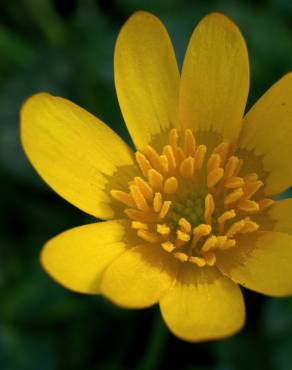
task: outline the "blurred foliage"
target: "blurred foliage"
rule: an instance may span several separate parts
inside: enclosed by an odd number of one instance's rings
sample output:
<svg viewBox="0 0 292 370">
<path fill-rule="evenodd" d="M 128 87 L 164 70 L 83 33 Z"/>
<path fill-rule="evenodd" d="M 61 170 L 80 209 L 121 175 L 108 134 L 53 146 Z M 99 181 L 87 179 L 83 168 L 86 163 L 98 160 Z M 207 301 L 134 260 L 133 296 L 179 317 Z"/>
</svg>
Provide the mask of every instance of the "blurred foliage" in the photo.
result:
<svg viewBox="0 0 292 370">
<path fill-rule="evenodd" d="M 18 112 L 23 101 L 34 92 L 46 91 L 69 98 L 98 116 L 129 141 L 116 99 L 113 81 L 113 54 L 115 39 L 121 25 L 133 11 L 141 9 L 153 12 L 165 22 L 173 39 L 180 64 L 192 29 L 201 17 L 211 11 L 222 11 L 238 24 L 246 38 L 250 53 L 252 82 L 249 106 L 274 82 L 292 68 L 292 4 L 290 0 L 235 1 L 150 0 L 91 0 L 14 0 L 0 3 L 0 136 L 1 212 L 0 235 L 0 370 L 117 370 L 122 369 L 153 370 L 158 369 L 205 370 L 292 370 L 292 299 L 271 299 L 245 291 L 247 306 L 247 325 L 237 336 L 223 341 L 199 344 L 187 344 L 173 337 L 164 326 L 156 307 L 140 311 L 123 310 L 113 306 L 100 297 L 78 295 L 70 292 L 53 282 L 41 269 L 38 258 L 41 247 L 46 240 L 66 229 L 92 220 L 55 195 L 38 177 L 27 161 L 21 149 L 18 132 Z"/>
</svg>

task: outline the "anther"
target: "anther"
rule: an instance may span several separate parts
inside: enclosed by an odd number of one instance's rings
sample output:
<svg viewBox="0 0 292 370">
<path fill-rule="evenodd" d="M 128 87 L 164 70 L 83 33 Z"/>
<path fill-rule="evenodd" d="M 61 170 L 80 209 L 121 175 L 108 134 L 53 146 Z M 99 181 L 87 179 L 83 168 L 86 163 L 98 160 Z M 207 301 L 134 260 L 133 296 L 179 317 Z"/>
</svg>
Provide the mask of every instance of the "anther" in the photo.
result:
<svg viewBox="0 0 292 370">
<path fill-rule="evenodd" d="M 208 173 L 215 169 L 220 167 L 221 162 L 221 158 L 219 154 L 216 154 L 212 153 L 207 163 L 207 171 Z"/>
<path fill-rule="evenodd" d="M 164 201 L 160 212 L 159 217 L 162 219 L 166 216 L 170 208 L 172 202 L 170 201 Z"/>
<path fill-rule="evenodd" d="M 207 265 L 210 266 L 214 266 L 216 262 L 216 257 L 214 253 L 210 252 L 205 254 L 204 253 L 204 258 L 206 262 Z"/>
<path fill-rule="evenodd" d="M 244 199 L 248 199 L 254 195 L 263 185 L 263 182 L 259 180 L 258 181 L 250 182 L 249 182 L 243 187 L 244 195 Z"/>
<path fill-rule="evenodd" d="M 153 168 L 160 172 L 162 171 L 162 167 L 160 159 L 160 157 L 156 151 L 152 146 L 148 145 L 143 149 L 144 154 L 148 157 L 148 158 Z"/>
<path fill-rule="evenodd" d="M 191 248 L 194 248 L 199 240 L 201 239 L 201 237 L 209 235 L 211 233 L 212 229 L 210 225 L 202 224 L 199 225 L 193 229 L 193 237 L 191 245 Z"/>
<path fill-rule="evenodd" d="M 239 188 L 231 192 L 227 195 L 225 196 L 224 201 L 224 205 L 227 206 L 235 202 L 240 199 L 243 195 L 244 193 L 242 188 Z"/>
<path fill-rule="evenodd" d="M 190 239 L 190 235 L 185 232 L 181 231 L 182 230 L 177 230 L 176 235 L 177 233 L 177 238 L 179 241 L 188 242 Z"/>
<path fill-rule="evenodd" d="M 224 187 L 228 189 L 232 189 L 242 187 L 244 184 L 244 180 L 240 177 L 229 177 L 224 183 Z"/>
<path fill-rule="evenodd" d="M 212 219 L 212 215 L 215 209 L 215 205 L 213 197 L 211 194 L 207 194 L 207 195 L 205 198 L 205 209 L 204 216 L 206 224 L 209 224 L 210 226 Z"/>
<path fill-rule="evenodd" d="M 227 239 L 229 240 L 225 240 L 227 241 L 221 245 L 220 248 L 221 250 L 225 250 L 233 247 L 236 245 L 236 240 L 234 239 Z"/>
<path fill-rule="evenodd" d="M 177 252 L 173 253 L 174 257 L 181 261 L 182 262 L 186 262 L 188 260 L 188 256 L 185 253 L 181 252 Z"/>
<path fill-rule="evenodd" d="M 243 219 L 232 224 L 228 230 L 225 235 L 229 238 L 232 238 L 233 236 L 241 231 L 245 225 L 245 221 Z"/>
<path fill-rule="evenodd" d="M 148 225 L 145 223 L 144 223 L 137 221 L 132 221 L 131 226 L 134 229 L 141 229 L 148 230 Z"/>
<path fill-rule="evenodd" d="M 193 177 L 194 171 L 194 158 L 192 157 L 187 157 L 181 162 L 180 167 L 180 173 L 183 177 L 187 179 L 191 179 Z"/>
<path fill-rule="evenodd" d="M 148 172 L 148 176 L 149 182 L 153 190 L 154 189 L 156 191 L 161 191 L 162 189 L 163 180 L 163 176 L 157 171 L 154 169 L 150 169 Z"/>
<path fill-rule="evenodd" d="M 171 230 L 166 224 L 157 224 L 157 232 L 162 235 L 165 236 L 169 235 Z"/>
<path fill-rule="evenodd" d="M 212 236 L 208 238 L 204 243 L 201 250 L 203 251 L 201 252 L 206 252 L 210 251 L 210 250 L 215 248 L 217 244 L 217 238 L 216 236 Z"/>
<path fill-rule="evenodd" d="M 196 264 L 198 267 L 202 267 L 206 265 L 206 262 L 204 258 L 195 256 L 191 256 L 190 258 L 189 256 L 189 262 Z"/>
<path fill-rule="evenodd" d="M 259 200 L 258 203 L 260 210 L 261 211 L 265 210 L 275 203 L 275 201 L 271 199 L 267 198 L 261 200 Z"/>
<path fill-rule="evenodd" d="M 174 177 L 169 177 L 169 178 L 165 180 L 164 187 L 164 193 L 169 194 L 175 194 L 178 188 L 178 182 L 176 178 Z"/>
<path fill-rule="evenodd" d="M 135 207 L 135 203 L 132 197 L 127 193 L 122 191 L 116 190 L 111 190 L 110 193 L 113 198 L 124 204 L 129 207 Z"/>
<path fill-rule="evenodd" d="M 173 149 L 171 145 L 166 145 L 163 150 L 164 155 L 167 157 L 168 163 L 169 172 L 173 174 L 176 168 L 176 162 L 175 155 Z"/>
<path fill-rule="evenodd" d="M 207 178 L 207 184 L 208 188 L 213 188 L 222 178 L 224 174 L 224 172 L 223 168 L 219 168 L 221 167 L 217 168 L 208 173 Z"/>
<path fill-rule="evenodd" d="M 224 229 L 224 225 L 226 221 L 231 219 L 235 217 L 236 215 L 235 211 L 233 209 L 229 209 L 231 210 L 226 211 L 221 215 L 219 216 L 217 220 L 218 224 L 219 232 L 222 233 L 223 233 Z"/>
<path fill-rule="evenodd" d="M 131 185 L 130 187 L 130 191 L 131 195 L 135 202 L 137 208 L 142 211 L 146 211 L 146 213 L 149 209 L 149 207 L 146 200 L 143 195 L 138 186 L 134 185 Z"/>
<path fill-rule="evenodd" d="M 178 221 L 179 227 L 180 225 L 184 232 L 185 231 L 187 233 L 189 233 L 191 230 L 191 224 L 184 218 L 180 218 L 179 223 Z"/>
<path fill-rule="evenodd" d="M 194 167 L 195 171 L 197 171 L 201 169 L 206 153 L 207 149 L 208 148 L 204 145 L 199 145 L 197 149 L 196 148 L 195 159 Z"/>
<path fill-rule="evenodd" d="M 175 248 L 174 244 L 169 241 L 167 241 L 162 243 L 161 244 L 162 248 L 166 251 L 170 253 L 175 249 Z"/>
<path fill-rule="evenodd" d="M 175 148 L 177 147 L 178 136 L 177 129 L 174 128 L 170 130 L 169 138 L 169 142 L 172 147 Z"/>
<path fill-rule="evenodd" d="M 137 162 L 145 178 L 146 176 L 147 178 L 148 172 L 152 167 L 150 163 L 146 157 L 145 156 L 145 155 L 138 151 L 137 151 L 135 155 L 136 159 Z"/>
<path fill-rule="evenodd" d="M 225 174 L 224 179 L 228 179 L 230 177 L 234 176 L 234 174 L 238 166 L 239 162 L 239 161 L 238 157 L 234 156 L 230 156 L 225 166 Z"/>
<path fill-rule="evenodd" d="M 213 151 L 214 154 L 219 154 L 221 158 L 221 165 L 224 166 L 229 150 L 229 143 L 227 142 L 223 142 L 219 144 Z"/>
<path fill-rule="evenodd" d="M 152 189 L 146 181 L 140 177 L 135 177 L 135 183 L 139 188 L 142 193 L 147 200 L 152 200 L 153 198 L 153 193 Z"/>
<path fill-rule="evenodd" d="M 139 231 L 138 229 L 137 235 L 144 240 L 148 242 L 153 244 L 154 243 L 158 243 L 161 239 L 158 235 L 150 232 L 146 230 L 140 229 Z"/>
<path fill-rule="evenodd" d="M 238 202 L 237 208 L 248 213 L 253 213 L 259 211 L 259 206 L 257 202 L 249 200 L 250 199 L 244 199 Z"/>
<path fill-rule="evenodd" d="M 184 149 L 187 156 L 191 156 L 193 157 L 195 156 L 196 142 L 193 134 L 191 130 L 190 129 L 186 129 L 185 131 L 184 140 Z"/>
<path fill-rule="evenodd" d="M 160 192 L 156 192 L 153 200 L 153 208 L 156 213 L 160 212 L 162 205 L 162 196 Z"/>
</svg>

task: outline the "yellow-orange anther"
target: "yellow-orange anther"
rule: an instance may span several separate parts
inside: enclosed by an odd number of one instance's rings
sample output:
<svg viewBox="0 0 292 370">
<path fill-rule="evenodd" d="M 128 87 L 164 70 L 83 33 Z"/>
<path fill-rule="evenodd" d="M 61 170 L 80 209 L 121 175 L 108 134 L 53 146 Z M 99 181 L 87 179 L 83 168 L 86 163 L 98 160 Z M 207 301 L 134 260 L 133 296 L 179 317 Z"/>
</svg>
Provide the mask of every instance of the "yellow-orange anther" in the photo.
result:
<svg viewBox="0 0 292 370">
<path fill-rule="evenodd" d="M 174 173 L 174 172 L 176 168 L 176 160 L 175 155 L 173 149 L 171 145 L 166 145 L 163 150 L 164 155 L 167 157 L 168 162 L 168 166 L 170 173 Z"/>
<path fill-rule="evenodd" d="M 174 152 L 176 160 L 177 166 L 181 165 L 180 164 L 185 158 L 186 157 L 184 151 L 179 147 L 177 147 Z"/>
<path fill-rule="evenodd" d="M 191 245 L 191 248 L 194 248 L 199 240 L 204 236 L 206 236 L 210 234 L 212 230 L 211 225 L 201 224 L 199 225 L 193 229 L 193 237 Z"/>
<path fill-rule="evenodd" d="M 258 179 L 258 175 L 255 173 L 251 173 L 247 175 L 242 178 L 244 179 L 245 183 L 252 182 L 256 181 Z"/>
<path fill-rule="evenodd" d="M 224 172 L 223 168 L 219 168 L 221 167 L 217 168 L 208 173 L 207 178 L 207 184 L 208 188 L 211 188 L 215 186 L 222 178 L 224 174 Z"/>
<path fill-rule="evenodd" d="M 231 238 L 242 230 L 245 225 L 245 221 L 243 219 L 232 224 L 230 227 L 227 231 L 225 235 L 229 238 Z"/>
<path fill-rule="evenodd" d="M 187 157 L 181 162 L 180 167 L 180 173 L 183 177 L 187 179 L 191 179 L 193 177 L 194 171 L 194 158 L 192 157 Z"/>
<path fill-rule="evenodd" d="M 224 187 L 228 189 L 232 189 L 237 188 L 244 186 L 244 181 L 241 177 L 237 177 L 233 176 L 235 177 L 229 177 L 224 183 Z"/>
<path fill-rule="evenodd" d="M 154 243 L 158 243 L 161 239 L 159 235 L 152 233 L 146 230 L 140 229 L 139 231 L 138 229 L 137 235 L 144 240 L 148 242 L 153 244 Z"/>
<path fill-rule="evenodd" d="M 233 247 L 236 245 L 236 240 L 234 239 L 227 239 L 229 240 L 225 240 L 227 241 L 221 245 L 220 248 L 221 250 L 225 250 Z"/>
<path fill-rule="evenodd" d="M 204 243 L 202 247 L 202 252 L 206 252 L 210 251 L 210 250 L 215 248 L 217 244 L 217 238 L 216 236 L 212 236 L 208 238 Z"/>
<path fill-rule="evenodd" d="M 263 182 L 259 180 L 257 181 L 255 181 L 246 183 L 244 187 L 243 186 L 244 195 L 244 199 L 248 199 L 254 195 L 263 185 Z"/>
<path fill-rule="evenodd" d="M 208 148 L 204 145 L 199 145 L 196 150 L 195 157 L 194 170 L 197 171 L 201 169 L 206 153 L 207 149 Z"/>
<path fill-rule="evenodd" d="M 157 232 L 162 235 L 166 236 L 169 235 L 171 230 L 170 227 L 169 227 L 165 224 L 157 224 Z"/>
<path fill-rule="evenodd" d="M 224 205 L 228 206 L 229 205 L 235 202 L 240 199 L 243 195 L 243 189 L 241 188 L 239 188 L 231 192 L 227 195 L 225 196 L 224 201 Z"/>
<path fill-rule="evenodd" d="M 238 167 L 239 162 L 239 158 L 235 156 L 230 156 L 225 166 L 225 174 L 224 179 L 227 179 L 233 176 L 235 172 Z"/>
<path fill-rule="evenodd" d="M 161 155 L 160 157 L 160 161 L 162 169 L 163 174 L 164 173 L 167 173 L 168 171 L 169 166 L 168 164 L 168 160 L 166 155 Z"/>
<path fill-rule="evenodd" d="M 225 235 L 220 235 L 222 236 L 217 236 L 217 246 L 216 244 L 217 248 L 219 248 L 220 249 L 224 244 L 227 240 L 227 236 Z"/>
<path fill-rule="evenodd" d="M 162 196 L 160 192 L 156 192 L 154 196 L 153 203 L 153 207 L 154 211 L 158 213 L 158 211 L 159 213 L 162 207 Z"/>
<path fill-rule="evenodd" d="M 223 142 L 219 144 L 213 151 L 214 154 L 219 154 L 221 158 L 221 165 L 223 166 L 225 164 L 229 150 L 229 144 L 227 142 Z"/>
<path fill-rule="evenodd" d="M 204 253 L 204 258 L 206 262 L 207 265 L 210 266 L 214 266 L 216 261 L 216 257 L 214 253 L 210 252 L 205 254 Z"/>
<path fill-rule="evenodd" d="M 243 160 L 241 158 L 240 160 L 239 158 L 238 163 L 235 170 L 233 175 L 236 176 L 238 175 L 241 169 L 243 164 Z"/>
<path fill-rule="evenodd" d="M 146 200 L 143 195 L 138 186 L 134 185 L 131 185 L 130 187 L 130 191 L 131 195 L 135 202 L 137 209 L 141 210 L 142 211 L 148 211 L 149 209 L 149 207 Z"/>
<path fill-rule="evenodd" d="M 256 222 L 253 221 L 252 222 L 248 216 L 245 220 L 245 224 L 243 228 L 240 231 L 240 233 L 248 233 L 253 232 L 258 230 L 259 226 Z"/>
<path fill-rule="evenodd" d="M 173 243 L 169 241 L 167 241 L 162 243 L 161 244 L 162 248 L 166 251 L 170 253 L 175 249 L 175 247 Z"/>
<path fill-rule="evenodd" d="M 231 210 L 226 211 L 221 215 L 219 216 L 217 220 L 218 224 L 219 232 L 222 233 L 223 233 L 224 229 L 224 225 L 226 221 L 235 217 L 236 215 L 235 211 L 233 209 L 229 209 Z"/>
<path fill-rule="evenodd" d="M 179 222 L 178 223 L 180 227 L 181 225 L 182 230 L 187 233 L 189 233 L 191 230 L 191 224 L 184 218 L 180 218 Z"/>
<path fill-rule="evenodd" d="M 206 262 L 204 258 L 195 256 L 191 256 L 190 258 L 189 256 L 189 261 L 195 264 L 200 267 L 202 267 L 206 265 Z"/>
<path fill-rule="evenodd" d="M 220 167 L 221 162 L 221 158 L 219 154 L 216 154 L 212 153 L 207 163 L 207 174 L 215 169 Z"/>
<path fill-rule="evenodd" d="M 125 214 L 132 220 L 136 220 L 142 222 L 152 222 L 156 220 L 157 216 L 156 217 L 151 214 L 135 209 L 131 208 L 126 208 L 124 211 Z"/>
<path fill-rule="evenodd" d="M 210 193 L 206 195 L 205 200 L 205 207 L 204 216 L 206 224 L 211 224 L 212 219 L 212 215 L 215 209 L 215 205 L 213 197 Z"/>
<path fill-rule="evenodd" d="M 166 216 L 170 208 L 172 202 L 170 201 L 164 201 L 160 212 L 159 217 L 162 219 Z"/>
<path fill-rule="evenodd" d="M 253 213 L 259 211 L 259 206 L 257 202 L 249 200 L 250 199 L 244 199 L 238 202 L 237 208 L 248 213 Z"/>
<path fill-rule="evenodd" d="M 133 199 L 129 194 L 122 191 L 116 190 L 111 190 L 110 195 L 115 199 L 129 207 L 135 207 L 135 203 Z"/>
<path fill-rule="evenodd" d="M 261 211 L 262 211 L 268 208 L 275 203 L 275 201 L 271 199 L 267 198 L 263 199 L 258 201 L 258 202 L 260 210 Z"/>
<path fill-rule="evenodd" d="M 169 178 L 165 180 L 164 187 L 164 193 L 169 194 L 175 194 L 178 188 L 178 182 L 176 178 L 177 177 L 169 177 Z"/>
<path fill-rule="evenodd" d="M 196 142 L 193 134 L 191 130 L 190 129 L 186 129 L 185 131 L 184 140 L 184 150 L 187 156 L 191 156 L 194 157 L 195 155 L 196 146 Z"/>
<path fill-rule="evenodd" d="M 143 149 L 144 154 L 148 157 L 148 159 L 152 165 L 152 167 L 156 169 L 158 172 L 162 171 L 162 167 L 160 157 L 156 151 L 152 146 L 148 145 Z"/>
<path fill-rule="evenodd" d="M 176 235 L 177 233 L 177 238 L 179 241 L 188 242 L 190 239 L 190 235 L 185 232 L 181 231 L 182 230 L 177 230 Z"/>
<path fill-rule="evenodd" d="M 149 182 L 153 190 L 158 191 L 162 191 L 163 180 L 163 176 L 159 172 L 154 169 L 150 169 L 148 172 L 148 176 Z"/>
<path fill-rule="evenodd" d="M 134 229 L 141 229 L 148 230 L 148 225 L 145 223 L 144 223 L 137 221 L 132 221 L 131 223 L 131 227 Z"/>
<path fill-rule="evenodd" d="M 139 188 L 142 193 L 147 200 L 152 200 L 153 198 L 153 191 L 152 189 L 146 181 L 140 177 L 135 177 L 135 183 Z"/>
<path fill-rule="evenodd" d="M 182 262 L 186 262 L 188 260 L 188 256 L 185 253 L 181 252 L 176 252 L 173 254 L 175 258 L 176 258 Z"/>
<path fill-rule="evenodd" d="M 136 160 L 144 176 L 147 177 L 148 173 L 148 172 L 152 167 L 150 163 L 146 157 L 145 156 L 145 155 L 138 151 L 137 151 L 135 155 Z"/>
<path fill-rule="evenodd" d="M 169 142 L 172 147 L 175 148 L 177 147 L 178 135 L 177 129 L 174 128 L 170 130 L 169 138 Z"/>
</svg>

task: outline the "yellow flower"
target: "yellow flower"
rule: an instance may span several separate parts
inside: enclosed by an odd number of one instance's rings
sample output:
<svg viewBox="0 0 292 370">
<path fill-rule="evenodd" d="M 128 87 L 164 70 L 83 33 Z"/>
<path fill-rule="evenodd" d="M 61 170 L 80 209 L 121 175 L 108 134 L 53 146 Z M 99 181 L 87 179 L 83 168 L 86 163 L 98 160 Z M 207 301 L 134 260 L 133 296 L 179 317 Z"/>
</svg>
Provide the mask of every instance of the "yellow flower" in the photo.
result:
<svg viewBox="0 0 292 370">
<path fill-rule="evenodd" d="M 238 284 L 261 293 L 273 296 L 284 296 L 292 294 L 292 200 L 274 201 L 270 198 L 288 188 L 292 182 L 292 74 L 288 74 L 271 87 L 243 118 L 249 86 L 249 66 L 246 45 L 238 28 L 222 14 L 210 14 L 201 21 L 191 36 L 180 77 L 173 48 L 166 30 L 157 17 L 145 12 L 137 12 L 127 21 L 117 39 L 114 60 L 115 83 L 120 107 L 136 149 L 135 153 L 107 126 L 89 113 L 65 99 L 42 93 L 29 98 L 21 110 L 21 138 L 26 154 L 38 172 L 57 193 L 82 210 L 105 221 L 78 227 L 58 235 L 46 244 L 41 255 L 41 261 L 46 271 L 65 287 L 81 293 L 100 293 L 118 305 L 131 308 L 147 307 L 159 302 L 162 315 L 169 329 L 180 338 L 191 341 L 209 340 L 228 336 L 241 329 L 245 319 L 244 301 Z"/>
</svg>

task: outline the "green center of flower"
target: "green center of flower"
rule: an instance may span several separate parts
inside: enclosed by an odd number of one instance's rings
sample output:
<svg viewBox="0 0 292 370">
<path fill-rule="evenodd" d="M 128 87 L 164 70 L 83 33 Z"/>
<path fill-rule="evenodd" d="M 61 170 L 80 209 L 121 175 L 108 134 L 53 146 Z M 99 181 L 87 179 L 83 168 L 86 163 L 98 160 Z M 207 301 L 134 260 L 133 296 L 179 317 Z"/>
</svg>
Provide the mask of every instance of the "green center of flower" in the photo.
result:
<svg viewBox="0 0 292 370">
<path fill-rule="evenodd" d="M 259 199 L 258 190 L 264 185 L 255 172 L 240 177 L 243 161 L 231 153 L 230 145 L 226 142 L 222 142 L 209 155 L 205 145 L 197 145 L 195 138 L 191 130 L 185 130 L 183 140 L 180 140 L 176 129 L 171 129 L 169 138 L 169 142 L 164 146 L 161 154 L 148 144 L 142 151 L 136 152 L 136 160 L 141 170 L 141 175 L 134 178 L 129 184 L 129 192 L 118 190 L 111 190 L 112 197 L 126 206 L 124 212 L 131 221 L 131 226 L 136 231 L 139 238 L 148 243 L 156 244 L 182 262 L 192 263 L 200 267 L 208 265 L 213 266 L 216 262 L 216 251 L 235 247 L 238 235 L 255 232 L 259 228 L 258 224 L 251 219 L 253 215 L 266 209 L 274 202 L 270 198 Z"/>
</svg>

